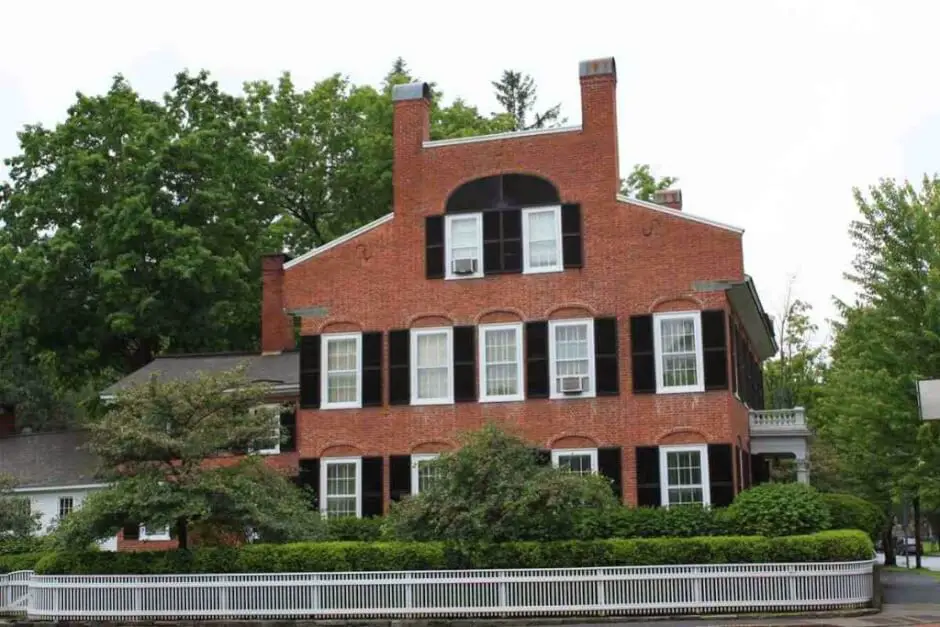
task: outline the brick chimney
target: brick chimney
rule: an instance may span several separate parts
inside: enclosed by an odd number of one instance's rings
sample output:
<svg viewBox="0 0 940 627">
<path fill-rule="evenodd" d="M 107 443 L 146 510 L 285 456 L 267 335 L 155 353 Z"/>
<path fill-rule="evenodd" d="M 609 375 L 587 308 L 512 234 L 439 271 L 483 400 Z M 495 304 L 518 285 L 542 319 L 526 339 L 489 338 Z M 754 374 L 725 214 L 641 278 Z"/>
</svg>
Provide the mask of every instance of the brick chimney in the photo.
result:
<svg viewBox="0 0 940 627">
<path fill-rule="evenodd" d="M 263 354 L 271 354 L 293 349 L 295 345 L 294 340 L 293 322 L 291 317 L 285 313 L 283 296 L 284 286 L 284 263 L 288 259 L 286 255 L 279 253 L 265 255 L 262 259 L 262 301 L 261 324 L 261 349 Z"/>
<path fill-rule="evenodd" d="M 653 202 L 667 207 L 673 209 L 678 210 L 682 210 L 682 194 L 680 189 L 669 189 L 665 190 L 659 190 L 653 193 Z"/>
<path fill-rule="evenodd" d="M 0 437 L 5 437 L 15 435 L 16 431 L 15 408 L 13 405 L 8 405 L 0 404 Z"/>
<path fill-rule="evenodd" d="M 402 210 L 414 206 L 421 188 L 422 163 L 421 158 L 422 144 L 430 138 L 430 108 L 431 90 L 427 83 L 419 82 L 394 86 L 392 93 L 394 112 L 393 130 L 394 146 L 393 177 L 393 204 L 395 212 L 401 214 Z"/>
<path fill-rule="evenodd" d="M 609 193 L 612 197 L 619 193 L 620 185 L 617 135 L 616 68 L 614 57 L 605 58 L 582 61 L 579 67 L 582 114 L 582 133 L 591 136 L 596 149 L 592 167 L 600 174 L 604 187 L 610 186 Z"/>
</svg>

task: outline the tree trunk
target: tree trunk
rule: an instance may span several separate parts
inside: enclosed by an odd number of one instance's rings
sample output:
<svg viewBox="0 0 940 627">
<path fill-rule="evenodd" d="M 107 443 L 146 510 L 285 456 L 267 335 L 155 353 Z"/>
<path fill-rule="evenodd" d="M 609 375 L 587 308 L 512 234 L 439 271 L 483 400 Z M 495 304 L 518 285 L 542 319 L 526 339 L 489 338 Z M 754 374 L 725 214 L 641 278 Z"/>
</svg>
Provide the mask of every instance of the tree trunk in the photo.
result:
<svg viewBox="0 0 940 627">
<path fill-rule="evenodd" d="M 176 525 L 176 532 L 179 548 L 185 550 L 189 549 L 188 522 L 186 518 L 179 518 Z"/>
<path fill-rule="evenodd" d="M 915 535 L 915 546 L 916 568 L 921 570 L 922 566 L 922 555 L 923 551 L 922 546 L 921 520 L 920 509 L 920 499 L 919 494 L 913 498 L 914 533 Z"/>
<path fill-rule="evenodd" d="M 885 557 L 885 566 L 897 566 L 893 534 L 893 519 L 889 519 L 888 523 L 882 531 L 882 540 Z"/>
</svg>

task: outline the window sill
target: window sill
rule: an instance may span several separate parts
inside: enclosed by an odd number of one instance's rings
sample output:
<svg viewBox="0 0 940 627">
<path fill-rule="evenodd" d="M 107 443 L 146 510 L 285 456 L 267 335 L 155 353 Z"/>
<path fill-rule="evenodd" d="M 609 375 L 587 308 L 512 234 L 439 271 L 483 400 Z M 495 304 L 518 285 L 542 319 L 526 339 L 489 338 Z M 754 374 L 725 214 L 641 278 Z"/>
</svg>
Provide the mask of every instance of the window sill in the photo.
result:
<svg viewBox="0 0 940 627">
<path fill-rule="evenodd" d="M 523 274 L 538 274 L 559 273 L 564 271 L 564 267 L 553 267 L 551 268 L 523 269 Z"/>
<path fill-rule="evenodd" d="M 276 449 L 266 449 L 257 451 L 257 454 L 265 456 L 276 455 L 281 453 L 280 448 Z"/>
<path fill-rule="evenodd" d="M 576 395 L 572 394 L 551 394 L 549 397 L 550 400 L 570 400 L 587 399 L 591 399 L 596 398 L 596 393 L 593 392 L 589 393 L 584 393 Z"/>
<path fill-rule="evenodd" d="M 706 390 L 702 387 L 694 386 L 696 387 L 685 386 L 687 387 L 657 388 L 656 394 L 660 395 L 677 394 L 704 393 Z"/>
<path fill-rule="evenodd" d="M 326 404 L 322 404 L 319 409 L 324 410 L 354 409 L 359 409 L 362 407 L 361 403 L 356 402 L 354 403 L 342 403 Z"/>
<path fill-rule="evenodd" d="M 410 405 L 413 406 L 426 406 L 449 405 L 455 404 L 453 398 L 443 399 L 416 399 L 412 398 Z"/>
<path fill-rule="evenodd" d="M 471 275 L 450 275 L 444 276 L 445 280 L 459 280 L 476 279 L 480 279 L 484 278 L 484 273 L 478 273 Z"/>
<path fill-rule="evenodd" d="M 507 396 L 493 397 L 489 397 L 481 396 L 479 400 L 480 403 L 497 403 L 520 402 L 525 400 L 524 395 L 520 394 L 519 395 Z"/>
</svg>

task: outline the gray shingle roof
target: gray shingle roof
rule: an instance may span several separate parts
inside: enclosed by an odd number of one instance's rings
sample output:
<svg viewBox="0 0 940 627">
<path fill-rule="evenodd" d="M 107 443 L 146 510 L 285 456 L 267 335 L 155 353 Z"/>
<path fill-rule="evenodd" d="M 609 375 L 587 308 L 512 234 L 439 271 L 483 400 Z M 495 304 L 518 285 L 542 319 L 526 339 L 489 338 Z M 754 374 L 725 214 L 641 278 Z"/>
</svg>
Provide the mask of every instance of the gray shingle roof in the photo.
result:
<svg viewBox="0 0 940 627">
<path fill-rule="evenodd" d="M 299 354 L 296 350 L 277 354 L 240 353 L 236 354 L 201 354 L 159 357 L 149 364 L 113 384 L 101 392 L 101 396 L 108 396 L 128 387 L 148 381 L 152 375 L 177 380 L 195 377 L 198 373 L 219 372 L 230 370 L 243 363 L 247 363 L 246 375 L 252 382 L 267 382 L 280 388 L 294 388 L 299 386 Z"/>
<path fill-rule="evenodd" d="M 16 478 L 18 488 L 29 488 L 71 486 L 99 483 L 95 475 L 98 466 L 96 456 L 83 448 L 89 437 L 86 431 L 63 431 L 57 432 L 18 435 L 0 439 L 0 472 L 10 474 Z"/>
</svg>

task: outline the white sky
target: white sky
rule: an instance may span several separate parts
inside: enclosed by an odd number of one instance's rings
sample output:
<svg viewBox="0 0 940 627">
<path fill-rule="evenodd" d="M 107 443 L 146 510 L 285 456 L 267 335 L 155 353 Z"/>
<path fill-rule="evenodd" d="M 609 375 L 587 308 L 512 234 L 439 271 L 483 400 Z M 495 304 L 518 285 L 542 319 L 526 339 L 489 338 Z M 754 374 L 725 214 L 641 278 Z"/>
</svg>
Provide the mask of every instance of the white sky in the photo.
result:
<svg viewBox="0 0 940 627">
<path fill-rule="evenodd" d="M 940 23 L 940 2 L 895 0 L 882 2 L 633 1 L 573 3 L 562 12 L 543 2 L 478 1 L 455 5 L 439 2 L 290 2 L 271 0 L 255 3 L 164 0 L 160 3 L 35 0 L 5 3 L 0 11 L 0 157 L 17 152 L 16 133 L 25 123 L 61 121 L 77 90 L 94 94 L 108 89 L 112 75 L 122 72 L 145 97 L 159 97 L 180 69 L 207 69 L 231 91 L 247 80 L 274 78 L 288 69 L 302 88 L 334 72 L 346 73 L 355 82 L 379 83 L 395 57 L 401 54 L 417 76 L 435 81 L 449 99 L 458 95 L 487 113 L 498 108 L 489 83 L 509 67 L 534 75 L 544 107 L 560 101 L 571 124 L 580 121 L 577 61 L 611 54 L 617 58 L 621 171 L 625 175 L 633 163 L 649 162 L 656 173 L 679 176 L 687 211 L 745 228 L 745 263 L 771 313 L 780 312 L 789 276 L 796 276 L 795 294 L 815 305 L 819 321 L 834 314 L 831 295 L 851 296 L 851 289 L 841 278 L 853 255 L 845 231 L 856 213 L 850 189 L 875 183 L 879 177 L 919 177 L 940 169 L 940 83 L 937 79 L 936 24 Z"/>
</svg>

